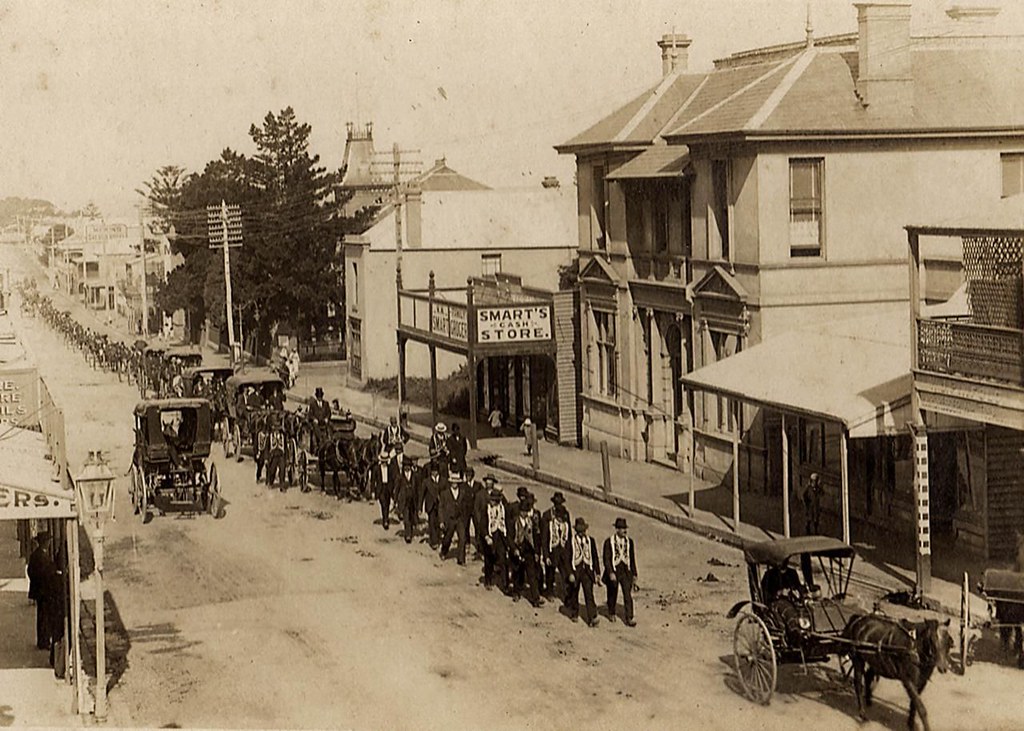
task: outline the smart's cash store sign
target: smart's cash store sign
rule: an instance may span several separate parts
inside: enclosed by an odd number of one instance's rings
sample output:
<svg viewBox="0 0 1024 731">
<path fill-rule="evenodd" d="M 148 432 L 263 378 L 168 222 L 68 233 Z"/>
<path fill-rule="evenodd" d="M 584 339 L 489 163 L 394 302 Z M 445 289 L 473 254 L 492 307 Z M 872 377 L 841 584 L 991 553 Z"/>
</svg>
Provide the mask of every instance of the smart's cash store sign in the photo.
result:
<svg viewBox="0 0 1024 731">
<path fill-rule="evenodd" d="M 492 307 L 481 307 L 476 309 L 476 340 L 478 344 L 488 344 L 549 341 L 552 337 L 551 320 L 551 306 L 546 304 Z"/>
<path fill-rule="evenodd" d="M 15 423 L 23 427 L 31 426 L 38 422 L 37 414 L 38 394 L 38 375 L 35 368 L 15 371 L 6 371 L 0 370 L 0 423 Z"/>
</svg>

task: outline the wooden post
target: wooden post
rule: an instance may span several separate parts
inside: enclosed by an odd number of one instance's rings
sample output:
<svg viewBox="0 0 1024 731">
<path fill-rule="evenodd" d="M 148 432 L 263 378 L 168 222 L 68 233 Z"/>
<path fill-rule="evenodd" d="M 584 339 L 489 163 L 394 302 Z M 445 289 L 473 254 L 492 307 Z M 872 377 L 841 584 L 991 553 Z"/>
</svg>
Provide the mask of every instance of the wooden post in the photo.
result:
<svg viewBox="0 0 1024 731">
<path fill-rule="evenodd" d="M 609 454 L 608 445 L 606 440 L 602 440 L 600 444 L 600 449 L 602 468 L 602 486 L 605 496 L 611 495 L 612 491 Z"/>
<path fill-rule="evenodd" d="M 843 541 L 848 544 L 850 543 L 849 481 L 848 468 L 848 436 L 845 427 L 843 427 L 841 437 L 840 448 L 841 470 L 841 508 Z"/>
<path fill-rule="evenodd" d="M 790 453 L 788 433 L 785 413 L 782 413 L 781 418 L 782 481 L 783 509 L 783 526 L 784 536 L 787 538 L 791 537 L 790 498 L 789 472 L 790 464 Z"/>
<path fill-rule="evenodd" d="M 473 277 L 467 277 L 467 292 L 466 296 L 467 304 L 466 316 L 467 320 L 467 364 L 469 372 L 469 406 L 470 414 L 468 442 L 473 450 L 477 448 L 478 435 L 477 372 L 477 360 L 475 350 L 476 334 L 476 313 L 474 304 Z"/>
<path fill-rule="evenodd" d="M 402 318 L 401 296 L 402 286 L 402 277 L 400 261 L 396 261 L 396 287 L 397 319 L 397 330 L 398 366 L 399 368 L 397 386 L 397 397 L 399 408 L 399 413 L 401 413 L 405 392 L 405 363 L 404 352 L 405 344 L 401 334 Z M 362 377 L 365 379 L 365 372 Z"/>
<path fill-rule="evenodd" d="M 740 523 L 739 460 L 739 438 L 740 424 L 738 416 L 739 408 L 739 400 L 731 399 L 730 401 L 733 412 L 733 431 L 732 448 L 733 466 L 732 470 L 733 476 L 732 482 L 733 492 L 733 526 L 734 532 L 738 532 Z"/>
<path fill-rule="evenodd" d="M 532 462 L 532 467 L 534 471 L 539 471 L 540 467 L 538 430 L 536 423 L 531 422 L 529 433 L 529 437 L 531 446 Z"/>
<path fill-rule="evenodd" d="M 434 345 L 428 346 L 430 363 L 431 393 L 431 428 L 438 423 L 438 411 L 437 378 L 436 349 Z"/>
<path fill-rule="evenodd" d="M 71 572 L 71 631 L 70 640 L 72 651 L 72 664 L 71 668 L 74 674 L 76 712 L 81 714 L 87 711 L 85 707 L 86 687 L 86 676 L 82 663 L 80 625 L 81 627 L 81 601 L 80 592 L 81 578 L 78 529 L 78 521 L 69 521 L 69 565 Z"/>
<path fill-rule="evenodd" d="M 691 426 L 690 433 L 690 442 L 689 446 L 690 456 L 689 488 L 688 499 L 689 517 L 692 519 L 695 515 L 695 471 L 696 467 L 695 460 L 695 444 L 696 440 L 694 431 Z"/>
</svg>

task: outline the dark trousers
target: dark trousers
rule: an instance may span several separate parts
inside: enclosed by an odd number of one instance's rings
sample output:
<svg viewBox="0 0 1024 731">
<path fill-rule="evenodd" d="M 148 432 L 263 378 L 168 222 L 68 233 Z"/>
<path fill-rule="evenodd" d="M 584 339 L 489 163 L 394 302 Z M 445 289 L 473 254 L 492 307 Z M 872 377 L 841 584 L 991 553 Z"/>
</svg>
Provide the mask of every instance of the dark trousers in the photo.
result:
<svg viewBox="0 0 1024 731">
<path fill-rule="evenodd" d="M 544 590 L 548 595 L 558 594 L 563 597 L 565 596 L 567 582 L 567 578 L 564 574 L 562 567 L 564 558 L 564 549 L 558 548 L 550 551 L 549 556 L 550 565 L 546 565 L 543 572 L 544 584 Z M 560 592 L 556 586 L 556 575 L 559 577 L 562 585 Z"/>
<path fill-rule="evenodd" d="M 411 543 L 418 517 L 418 511 L 416 507 L 416 500 L 406 497 L 399 500 L 398 506 L 399 516 L 403 523 L 404 527 L 404 538 L 407 543 Z"/>
<path fill-rule="evenodd" d="M 285 482 L 284 459 L 283 451 L 275 450 L 269 453 L 269 458 L 267 468 L 267 484 L 272 487 L 278 479 L 283 483 Z"/>
<path fill-rule="evenodd" d="M 36 599 L 36 617 L 37 649 L 48 649 L 51 643 L 51 639 L 49 631 L 49 623 L 46 608 L 42 599 Z"/>
<path fill-rule="evenodd" d="M 523 595 L 533 603 L 537 603 L 539 599 L 538 570 L 536 551 L 530 543 L 523 543 L 514 551 L 512 564 L 513 572 L 513 592 L 517 595 Z"/>
<path fill-rule="evenodd" d="M 597 610 L 593 592 L 594 582 L 594 576 L 592 570 L 584 569 L 574 570 L 576 581 L 569 584 L 566 596 L 566 605 L 572 617 L 578 617 L 580 608 L 579 601 L 579 591 L 582 586 L 585 602 L 585 610 L 584 619 L 589 622 L 597 618 Z"/>
<path fill-rule="evenodd" d="M 501 591 L 508 591 L 508 544 L 504 533 L 498 532 L 492 536 L 490 545 L 485 544 L 484 561 L 484 581 L 486 586 L 492 586 L 496 580 Z"/>
<path fill-rule="evenodd" d="M 391 487 L 387 483 L 379 482 L 377 485 L 377 496 L 380 507 L 382 520 L 382 524 L 385 530 L 389 528 L 392 496 L 391 493 Z"/>
<path fill-rule="evenodd" d="M 616 613 L 616 605 L 619 591 L 621 588 L 624 611 L 624 618 L 628 621 L 633 620 L 633 601 L 632 597 L 633 577 L 628 566 L 619 564 L 615 570 L 618 583 L 610 575 L 606 584 L 607 594 L 607 604 L 610 618 L 614 618 Z"/>
<path fill-rule="evenodd" d="M 441 553 L 442 557 L 446 557 L 451 548 L 453 537 L 457 534 L 458 538 L 457 561 L 460 565 L 465 563 L 468 538 L 468 522 L 461 519 L 457 519 L 446 522 L 443 527 L 443 535 L 441 543 Z"/>
<path fill-rule="evenodd" d="M 440 525 L 438 508 L 435 504 L 433 508 L 427 511 L 428 542 L 432 549 L 437 547 L 441 539 L 441 529 Z"/>
</svg>

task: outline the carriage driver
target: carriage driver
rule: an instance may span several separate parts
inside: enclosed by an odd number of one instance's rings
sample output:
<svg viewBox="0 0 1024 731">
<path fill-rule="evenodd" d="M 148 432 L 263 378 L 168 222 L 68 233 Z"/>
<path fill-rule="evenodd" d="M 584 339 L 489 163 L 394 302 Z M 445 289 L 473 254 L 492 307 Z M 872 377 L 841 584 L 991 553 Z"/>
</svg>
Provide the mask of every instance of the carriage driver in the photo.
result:
<svg viewBox="0 0 1024 731">
<path fill-rule="evenodd" d="M 313 400 L 309 403 L 308 410 L 308 418 L 311 420 L 316 441 L 314 447 L 314 451 L 323 443 L 326 435 L 326 430 L 332 414 L 331 406 L 324 398 L 324 390 L 319 386 L 315 388 Z"/>
</svg>

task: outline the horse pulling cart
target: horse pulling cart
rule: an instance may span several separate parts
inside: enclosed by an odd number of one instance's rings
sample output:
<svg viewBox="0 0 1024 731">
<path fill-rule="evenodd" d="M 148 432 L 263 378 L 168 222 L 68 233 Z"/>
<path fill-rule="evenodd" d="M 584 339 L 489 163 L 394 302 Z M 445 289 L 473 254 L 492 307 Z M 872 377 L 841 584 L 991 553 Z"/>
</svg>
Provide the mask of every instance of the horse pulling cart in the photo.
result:
<svg viewBox="0 0 1024 731">
<path fill-rule="evenodd" d="M 284 383 L 278 375 L 269 369 L 261 368 L 233 375 L 227 378 L 225 383 L 227 412 L 229 428 L 224 430 L 224 447 L 226 456 L 234 455 L 241 461 L 243 445 L 250 444 L 255 457 L 257 452 L 256 437 L 262 425 L 269 417 L 269 412 L 284 412 Z"/>
<path fill-rule="evenodd" d="M 216 466 L 207 462 L 210 455 L 211 435 L 210 403 L 204 399 L 159 399 L 142 401 L 135 406 L 135 448 L 130 473 L 130 493 L 135 515 L 141 515 L 144 523 L 148 521 L 151 507 L 163 514 L 173 511 L 190 513 L 213 512 L 220 492 Z"/>
<path fill-rule="evenodd" d="M 745 696 L 756 702 L 768 704 L 775 690 L 779 664 L 825 663 L 835 656 L 844 678 L 853 671 L 854 687 L 862 719 L 871 700 L 873 677 L 880 676 L 902 680 L 910 700 L 910 725 L 917 713 L 928 729 L 927 713 L 919 696 L 934 669 L 948 670 L 951 640 L 935 619 L 900 623 L 875 611 L 867 612 L 847 597 L 855 554 L 854 548 L 836 539 L 822 536 L 804 536 L 754 544 L 745 549 L 750 598 L 734 605 L 726 616 L 738 619 L 734 631 L 734 666 Z M 791 564 L 798 564 L 799 574 Z"/>
</svg>

